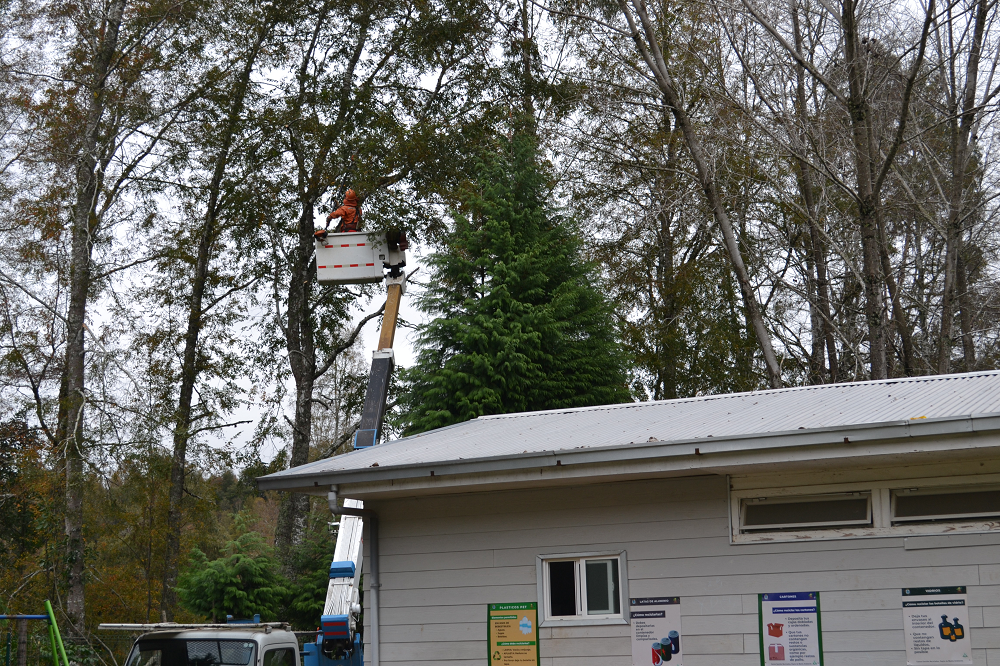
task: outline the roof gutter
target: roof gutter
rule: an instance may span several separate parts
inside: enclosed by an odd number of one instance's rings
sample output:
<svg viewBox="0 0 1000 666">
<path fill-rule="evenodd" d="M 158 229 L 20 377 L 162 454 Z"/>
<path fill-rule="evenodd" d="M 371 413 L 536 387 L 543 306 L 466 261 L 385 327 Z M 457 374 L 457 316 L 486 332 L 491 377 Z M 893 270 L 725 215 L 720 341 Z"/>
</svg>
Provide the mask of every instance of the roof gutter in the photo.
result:
<svg viewBox="0 0 1000 666">
<path fill-rule="evenodd" d="M 432 471 L 435 476 L 505 472 L 559 466 L 626 462 L 718 453 L 747 453 L 779 448 L 820 447 L 865 442 L 918 438 L 943 437 L 1000 431 L 1000 414 L 974 414 L 968 416 L 916 419 L 869 424 L 720 437 L 706 437 L 672 441 L 648 442 L 517 454 L 461 460 L 454 460 L 349 470 L 337 470 L 295 473 L 292 469 L 256 479 L 260 490 L 292 490 L 307 491 L 311 488 L 343 483 L 373 483 L 424 477 Z"/>
</svg>

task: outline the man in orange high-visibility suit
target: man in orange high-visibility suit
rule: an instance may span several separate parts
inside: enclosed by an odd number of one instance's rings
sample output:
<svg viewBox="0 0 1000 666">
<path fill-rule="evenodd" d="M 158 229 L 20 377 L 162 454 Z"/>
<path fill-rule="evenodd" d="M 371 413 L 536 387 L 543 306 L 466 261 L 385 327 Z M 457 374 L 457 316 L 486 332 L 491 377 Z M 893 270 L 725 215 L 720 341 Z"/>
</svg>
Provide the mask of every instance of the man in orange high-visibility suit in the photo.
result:
<svg viewBox="0 0 1000 666">
<path fill-rule="evenodd" d="M 328 215 L 326 220 L 327 228 L 332 219 L 338 217 L 342 219 L 335 229 L 335 233 L 346 232 L 355 232 L 360 230 L 361 218 L 361 213 L 356 194 L 352 189 L 348 189 L 342 205 Z"/>
</svg>

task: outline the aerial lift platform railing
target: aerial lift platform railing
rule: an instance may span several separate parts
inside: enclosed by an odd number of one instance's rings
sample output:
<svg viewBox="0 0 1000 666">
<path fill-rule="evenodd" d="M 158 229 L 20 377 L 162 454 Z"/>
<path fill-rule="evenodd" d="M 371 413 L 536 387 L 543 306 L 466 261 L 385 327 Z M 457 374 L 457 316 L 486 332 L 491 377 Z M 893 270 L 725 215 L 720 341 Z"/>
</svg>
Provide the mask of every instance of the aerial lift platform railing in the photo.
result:
<svg viewBox="0 0 1000 666">
<path fill-rule="evenodd" d="M 349 232 L 343 233 L 316 233 L 317 278 L 320 285 L 337 285 L 387 282 L 387 299 L 377 347 L 373 354 L 373 360 L 359 427 L 354 436 L 354 449 L 376 446 L 381 438 L 389 384 L 394 368 L 393 346 L 401 299 L 406 289 L 406 239 L 397 230 L 386 233 Z M 316 643 L 304 645 L 304 666 L 361 666 L 364 662 L 361 619 L 360 586 L 363 551 L 364 506 L 360 500 L 345 499 L 339 516 L 340 520 L 333 561 L 330 565 L 328 591 Z"/>
<path fill-rule="evenodd" d="M 352 232 L 321 234 L 316 236 L 317 281 L 322 285 L 364 284 L 385 281 L 387 286 L 387 300 L 378 345 L 375 351 L 360 424 L 354 438 L 354 449 L 377 445 L 381 434 L 389 383 L 394 367 L 393 345 L 401 298 L 406 289 L 406 237 L 395 230 L 387 233 Z"/>
</svg>

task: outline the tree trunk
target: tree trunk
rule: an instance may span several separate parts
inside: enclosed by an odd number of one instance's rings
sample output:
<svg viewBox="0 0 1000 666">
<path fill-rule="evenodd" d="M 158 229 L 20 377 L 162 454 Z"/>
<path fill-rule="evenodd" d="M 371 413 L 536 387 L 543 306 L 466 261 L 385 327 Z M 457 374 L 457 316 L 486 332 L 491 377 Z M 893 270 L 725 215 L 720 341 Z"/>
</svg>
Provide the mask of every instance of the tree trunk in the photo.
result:
<svg viewBox="0 0 1000 666">
<path fill-rule="evenodd" d="M 677 92 L 657 41 L 657 33 L 648 15 L 644 0 L 631 0 L 642 25 L 642 33 L 638 28 L 625 0 L 619 0 L 619 6 L 628 22 L 637 47 L 654 77 L 682 133 L 695 165 L 699 183 L 713 212 L 714 217 L 722 233 L 727 252 L 741 291 L 744 308 L 763 355 L 769 383 L 772 388 L 782 387 L 781 373 L 753 286 L 743 260 L 731 221 L 717 189 L 714 171 Z M 646 40 L 641 39 L 644 32 Z"/>
<path fill-rule="evenodd" d="M 826 368 L 824 349 L 823 320 L 818 307 L 819 298 L 818 283 L 813 240 L 810 235 L 805 237 L 805 277 L 807 298 L 809 306 L 809 312 L 811 347 L 808 353 L 809 379 L 808 384 L 820 384 L 825 382 Z"/>
<path fill-rule="evenodd" d="M 670 225 L 670 214 L 665 210 L 661 210 L 658 216 L 660 220 L 660 238 L 658 271 L 658 290 L 661 301 L 662 316 L 658 335 L 662 341 L 659 362 L 661 378 L 661 390 L 658 399 L 674 399 L 678 397 L 677 383 L 676 300 L 676 279 L 673 258 L 674 251 L 672 232 Z"/>
<path fill-rule="evenodd" d="M 224 177 L 228 166 L 232 146 L 242 115 L 251 75 L 262 44 L 273 24 L 268 23 L 258 31 L 257 39 L 247 56 L 247 60 L 232 90 L 226 123 L 221 129 L 221 144 L 215 159 L 204 223 L 201 230 L 188 313 L 188 319 L 181 371 L 181 384 L 174 426 L 164 570 L 160 602 L 161 615 L 171 622 L 177 602 L 176 587 L 178 577 L 183 496 L 187 449 L 192 421 L 192 404 L 195 386 L 200 369 L 199 356 L 199 338 L 204 322 L 204 298 L 211 271 L 212 248 L 217 237 L 221 209 L 219 201 Z"/>
<path fill-rule="evenodd" d="M 28 619 L 19 619 L 17 622 L 18 635 L 16 657 L 17 666 L 27 666 L 28 646 Z"/>
<path fill-rule="evenodd" d="M 533 132 L 535 111 L 533 96 L 534 90 L 531 60 L 533 41 L 532 27 L 529 17 L 529 0 L 522 0 L 521 12 L 521 27 L 522 33 L 521 37 L 522 97 L 522 110 Z"/>
<path fill-rule="evenodd" d="M 65 457 L 66 499 L 65 519 L 67 580 L 66 613 L 69 620 L 68 633 L 72 636 L 82 636 L 85 631 L 85 547 L 83 533 L 83 491 L 85 376 L 85 320 L 91 281 L 92 236 L 99 224 L 94 215 L 100 177 L 96 172 L 98 161 L 98 141 L 106 100 L 106 85 L 112 59 L 116 49 L 126 0 L 111 1 L 94 57 L 92 78 L 88 87 L 86 116 L 75 180 L 75 197 L 72 213 L 72 232 L 67 320 L 67 341 L 64 372 L 65 389 L 60 410 L 59 434 Z"/>
<path fill-rule="evenodd" d="M 901 349 L 900 358 L 903 364 L 904 374 L 912 377 L 915 373 L 912 334 L 906 312 L 901 303 L 900 294 L 892 273 L 890 259 L 887 248 L 888 244 L 884 227 L 880 219 L 880 259 L 892 309 L 892 314 L 901 343 Z"/>
<path fill-rule="evenodd" d="M 217 192 L 210 194 L 209 209 L 200 236 L 195 271 L 193 277 L 181 373 L 181 384 L 177 411 L 175 418 L 165 550 L 165 564 L 161 589 L 160 608 L 162 616 L 168 621 L 172 621 L 177 599 L 175 588 L 178 576 L 178 562 L 182 518 L 181 514 L 186 462 L 186 452 L 190 434 L 192 403 L 195 384 L 199 370 L 199 337 L 203 322 L 202 310 L 207 281 L 210 273 L 211 248 L 215 241 L 217 218 L 212 199 Z M 222 158 L 216 164 L 216 173 L 221 172 Z"/>
<path fill-rule="evenodd" d="M 309 87 L 309 63 L 317 46 L 321 29 L 330 14 L 326 5 L 323 12 L 316 17 L 310 45 L 302 57 L 298 74 L 299 89 L 289 126 L 291 145 L 297 168 L 297 191 L 301 208 L 288 291 L 285 336 L 289 362 L 296 388 L 296 401 L 289 466 L 294 467 L 308 462 L 311 439 L 313 391 L 317 373 L 311 296 L 316 269 L 313 255 L 314 207 L 329 185 L 329 179 L 325 172 L 332 149 L 356 109 L 351 96 L 355 70 L 367 44 L 371 14 L 362 15 L 356 20 L 359 32 L 347 70 L 343 76 L 336 115 L 320 134 L 311 159 L 303 153 L 304 147 L 298 144 L 293 127 L 311 93 Z M 309 497 L 295 492 L 283 495 L 276 531 L 276 547 L 286 563 L 291 547 L 301 541 L 309 508 Z M 364 196 L 359 192 L 359 204 L 363 203 Z"/>
<path fill-rule="evenodd" d="M 871 380 L 887 378 L 885 329 L 884 282 L 881 270 L 880 245 L 877 215 L 877 194 L 874 190 L 870 118 L 867 100 L 864 95 L 864 64 L 860 62 L 859 34 L 857 30 L 854 0 L 844 0 L 842 18 L 845 57 L 847 68 L 849 94 L 848 98 L 854 148 L 855 171 L 858 191 L 858 214 L 861 238 L 863 265 L 862 271 L 865 302 L 864 309 L 868 329 L 870 374 Z"/>
<path fill-rule="evenodd" d="M 949 197 L 949 213 L 945 237 L 946 246 L 944 266 L 945 271 L 938 348 L 937 371 L 941 375 L 950 372 L 952 347 L 954 342 L 952 337 L 953 319 L 956 285 L 957 263 L 959 251 L 961 207 L 962 194 L 964 189 L 964 173 L 957 174 L 958 164 L 961 160 L 957 122 L 953 121 L 951 134 L 952 172 Z"/>
<path fill-rule="evenodd" d="M 957 278 L 956 282 L 960 311 L 960 321 L 962 337 L 965 372 L 976 370 L 976 357 L 974 340 L 972 334 L 972 326 L 973 308 L 971 295 L 968 288 L 967 269 L 961 250 L 957 260 Z"/>
<path fill-rule="evenodd" d="M 664 114 L 664 128 L 667 138 L 667 162 L 665 166 L 665 175 L 658 177 L 660 194 L 657 215 L 659 223 L 658 236 L 659 257 L 657 263 L 657 289 L 661 304 L 661 320 L 656 334 L 662 341 L 662 345 L 657 363 L 660 369 L 660 385 L 657 399 L 674 399 L 678 397 L 677 386 L 677 335 L 676 331 L 677 301 L 673 235 L 671 224 L 672 215 L 667 203 L 676 179 L 676 136 L 670 125 L 670 115 Z"/>
<path fill-rule="evenodd" d="M 816 363 L 820 372 L 824 371 L 822 355 L 825 346 L 829 370 L 829 381 L 835 384 L 838 380 L 839 365 L 830 302 L 830 289 L 827 270 L 826 252 L 819 226 L 819 211 L 815 199 L 815 189 L 812 170 L 802 159 L 795 159 L 800 190 L 807 215 L 809 227 L 809 251 L 815 270 L 815 306 L 810 308 L 813 313 L 813 355 L 818 358 Z M 808 124 L 804 66 L 796 61 L 796 114 L 803 129 Z M 791 8 L 794 44 L 797 51 L 802 52 L 802 41 L 797 4 L 792 0 Z M 805 142 L 802 137 L 795 137 L 800 149 L 804 148 Z"/>
<path fill-rule="evenodd" d="M 312 422 L 312 399 L 316 367 L 313 320 L 310 300 L 315 269 L 313 256 L 314 204 L 313 199 L 306 199 L 302 204 L 298 230 L 298 243 L 295 251 L 288 292 L 287 313 L 287 351 L 296 389 L 296 401 L 292 433 L 290 468 L 308 463 Z M 291 547 L 301 541 L 309 508 L 308 495 L 292 493 L 283 500 L 280 508 L 276 533 L 276 546 L 286 561 Z"/>
<path fill-rule="evenodd" d="M 952 120 L 949 124 L 951 136 L 952 170 L 949 191 L 949 213 L 946 232 L 945 275 L 939 338 L 937 371 L 942 375 L 951 371 L 951 354 L 954 341 L 952 334 L 957 289 L 959 280 L 965 278 L 959 276 L 959 257 L 961 252 L 962 224 L 966 184 L 970 181 L 967 172 L 969 158 L 972 152 L 971 132 L 977 116 L 976 104 L 979 64 L 988 7 L 987 0 L 978 0 L 976 7 L 976 18 L 966 71 L 965 91 L 960 92 L 957 88 L 952 91 Z M 967 368 L 971 367 L 969 362 L 970 356 L 974 360 L 974 349 L 968 346 L 966 330 L 971 331 L 971 322 L 963 321 L 963 345 Z M 959 119 L 954 119 L 954 113 L 958 108 L 961 93 L 961 115 Z M 963 320 L 968 316 L 963 308 Z"/>
</svg>

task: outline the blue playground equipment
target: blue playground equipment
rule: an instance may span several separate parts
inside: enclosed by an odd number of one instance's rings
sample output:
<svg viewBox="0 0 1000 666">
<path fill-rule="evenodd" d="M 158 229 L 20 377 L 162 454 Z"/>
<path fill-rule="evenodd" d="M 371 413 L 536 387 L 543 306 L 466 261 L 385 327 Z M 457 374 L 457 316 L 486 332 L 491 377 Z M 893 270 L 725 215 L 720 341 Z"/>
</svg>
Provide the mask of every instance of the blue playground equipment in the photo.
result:
<svg viewBox="0 0 1000 666">
<path fill-rule="evenodd" d="M 60 657 L 63 666 L 69 666 L 68 660 L 51 604 L 47 599 L 45 605 L 46 615 L 18 615 L 0 614 L 0 620 L 11 620 L 25 623 L 30 620 L 43 620 L 48 622 L 48 626 L 53 666 L 60 666 Z M 6 655 L 5 666 L 11 666 L 10 641 L 11 637 L 9 633 L 6 649 Z"/>
</svg>

